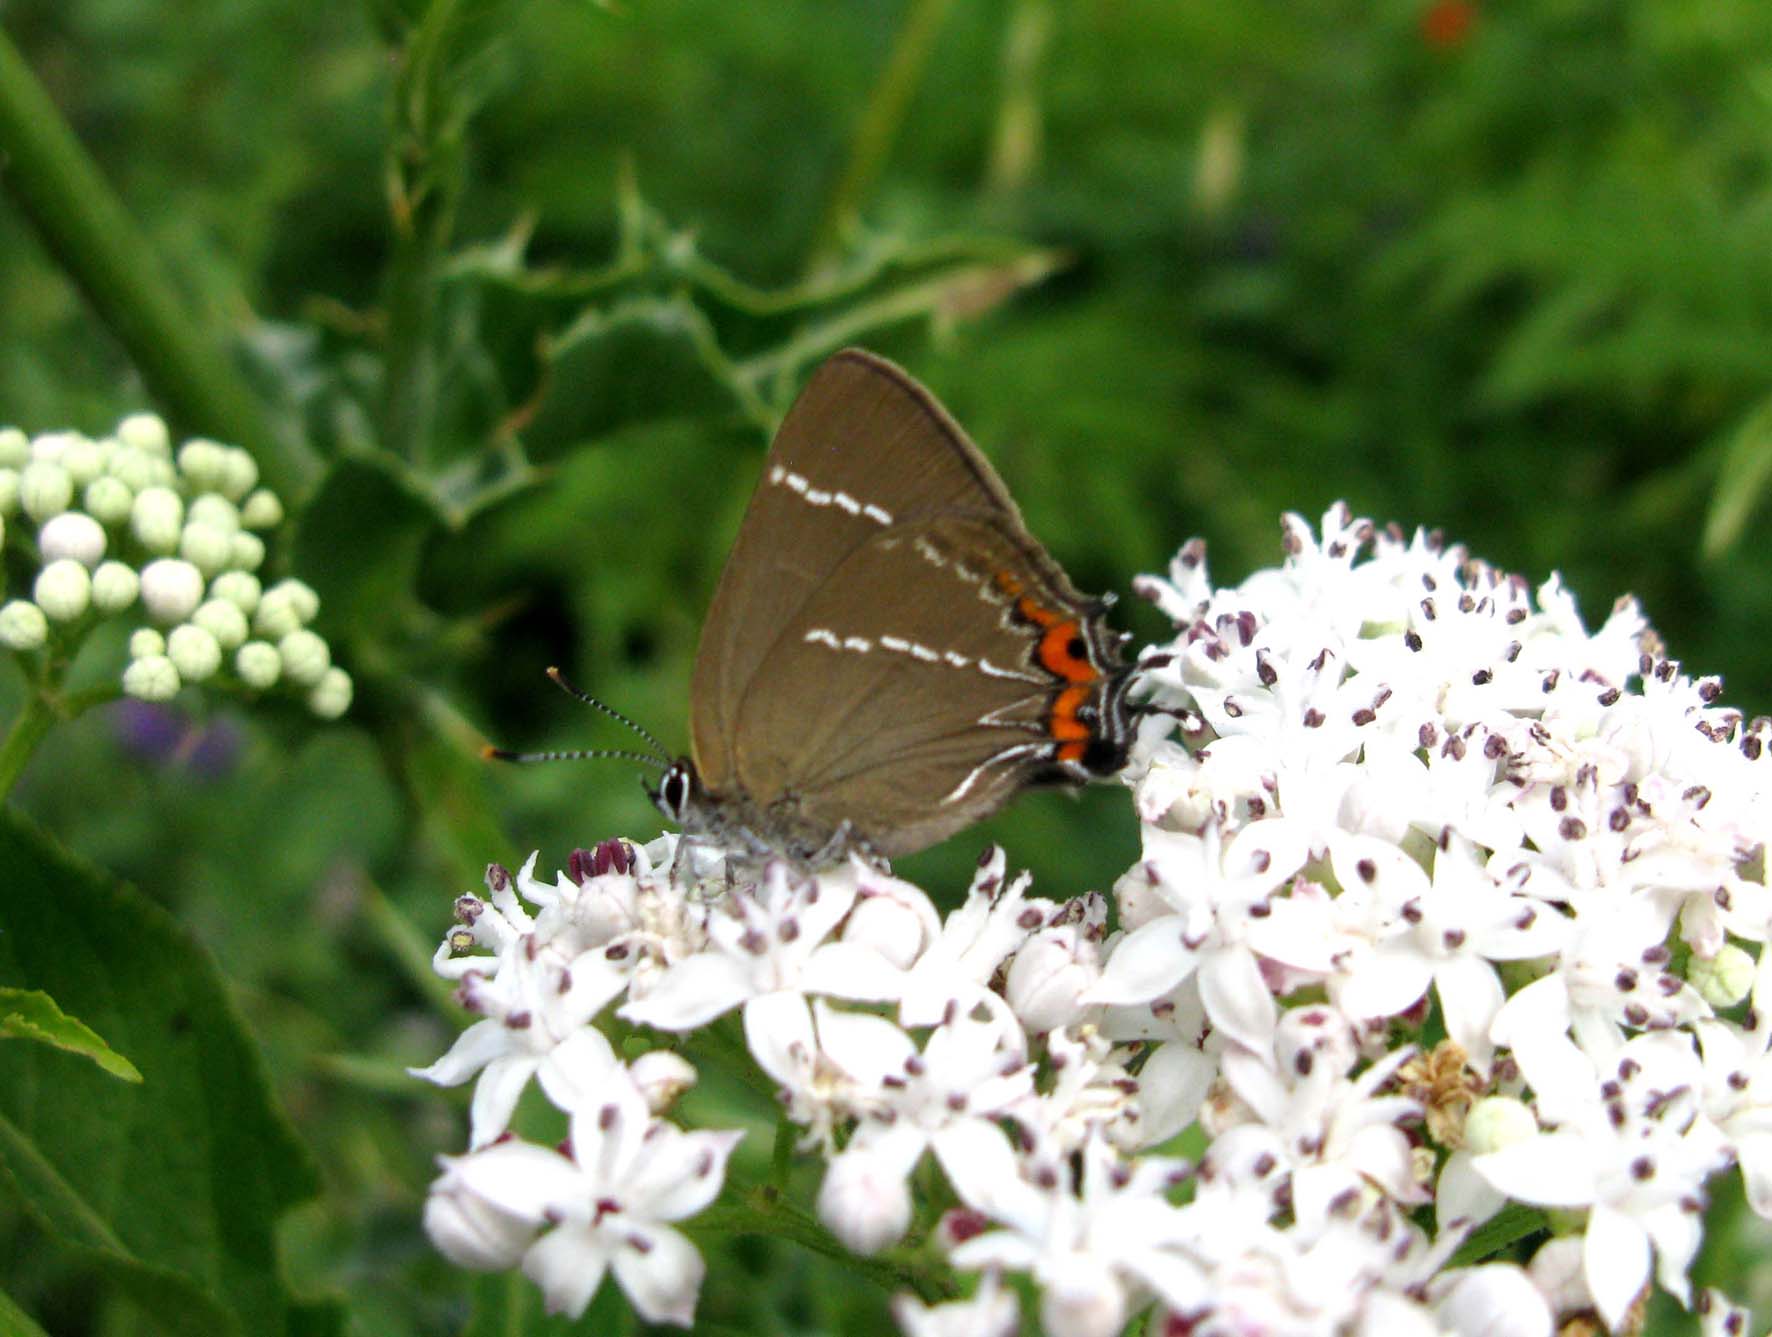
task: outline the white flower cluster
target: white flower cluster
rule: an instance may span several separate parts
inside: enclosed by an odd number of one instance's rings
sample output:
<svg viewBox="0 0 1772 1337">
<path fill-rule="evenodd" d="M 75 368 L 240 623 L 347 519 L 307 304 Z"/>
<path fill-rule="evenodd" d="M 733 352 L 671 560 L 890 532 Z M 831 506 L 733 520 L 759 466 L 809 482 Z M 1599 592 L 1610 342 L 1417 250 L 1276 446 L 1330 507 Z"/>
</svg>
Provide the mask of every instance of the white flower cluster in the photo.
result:
<svg viewBox="0 0 1772 1337">
<path fill-rule="evenodd" d="M 1176 622 L 1177 638 L 1142 659 L 1152 714 L 1130 770 L 1144 853 L 1106 899 L 1039 900 L 990 853 L 961 906 L 943 918 L 922 890 L 859 862 L 811 877 L 772 865 L 757 883 L 683 882 L 676 841 L 604 844 L 551 882 L 494 869 L 491 902 L 465 897 L 436 962 L 482 1019 L 424 1077 L 450 1085 L 479 1074 L 469 1155 L 446 1161 L 426 1218 L 439 1247 L 470 1267 L 524 1266 L 558 1308 L 581 1311 L 608 1265 L 646 1319 L 690 1322 L 701 1261 L 666 1225 L 713 1199 L 733 1135 L 679 1132 L 655 1114 L 694 1073 L 661 1053 L 622 1068 L 595 1021 L 687 1033 L 737 1008 L 752 1057 L 780 1089 L 783 1113 L 827 1163 L 817 1213 L 850 1250 L 870 1254 L 930 1227 L 955 1269 L 980 1275 L 973 1298 L 928 1307 L 907 1295 L 893 1311 L 906 1334 L 1013 1333 L 1019 1319 L 1005 1273 L 1032 1278 L 1052 1337 L 1109 1337 L 1148 1309 L 1151 1334 L 1548 1334 L 1589 1319 L 1626 1329 L 1651 1279 L 1701 1313 L 1707 1333 L 1743 1332 L 1743 1311 L 1687 1284 L 1710 1177 L 1738 1165 L 1754 1210 L 1772 1218 L 1771 901 L 1765 879 L 1770 725 L 1719 705 L 1719 685 L 1668 661 L 1631 600 L 1589 634 L 1555 578 L 1536 591 L 1423 534 L 1382 531 L 1335 508 L 1317 534 L 1288 516 L 1283 565 L 1214 591 L 1197 544 L 1142 590 Z M 1528 1260 L 1450 1264 L 1473 1230 L 1509 1202 L 1549 1210 Z M 568 1154 L 503 1137 L 530 1076 L 573 1121 Z M 911 1191 L 927 1154 L 961 1204 L 932 1224 Z M 1206 1150 L 1190 1165 L 1161 1146 L 1194 1124 Z"/>
<path fill-rule="evenodd" d="M 174 449 L 164 421 L 149 413 L 123 418 L 112 435 L 95 441 L 72 431 L 27 436 L 16 428 L 0 428 L 0 535 L 23 522 L 35 539 L 36 571 L 29 596 L 0 605 L 0 646 L 19 652 L 37 651 L 54 641 L 72 643 L 97 618 L 125 614 L 139 602 L 152 624 L 135 631 L 121 685 L 127 694 L 146 700 L 169 700 L 183 685 L 229 676 L 253 692 L 290 686 L 323 718 L 336 718 L 348 708 L 354 686 L 345 671 L 332 665 L 328 643 L 307 627 L 318 611 L 319 599 L 302 581 L 286 580 L 264 590 L 256 573 L 266 554 L 261 533 L 282 523 L 283 507 L 274 493 L 259 486 L 257 465 L 246 450 L 195 438 Z"/>
</svg>

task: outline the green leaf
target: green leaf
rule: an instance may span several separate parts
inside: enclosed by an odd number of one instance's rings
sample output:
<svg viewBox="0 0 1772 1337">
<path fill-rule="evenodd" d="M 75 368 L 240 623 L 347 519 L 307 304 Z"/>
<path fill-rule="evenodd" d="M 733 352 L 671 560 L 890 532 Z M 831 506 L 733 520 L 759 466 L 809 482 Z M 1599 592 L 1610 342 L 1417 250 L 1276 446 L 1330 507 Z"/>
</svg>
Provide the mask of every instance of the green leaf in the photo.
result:
<svg viewBox="0 0 1772 1337">
<path fill-rule="evenodd" d="M 47 1333 L 16 1305 L 4 1292 L 0 1290 L 0 1337 L 47 1337 Z"/>
<path fill-rule="evenodd" d="M 1457 1251 L 1448 1266 L 1453 1267 L 1466 1267 L 1494 1258 L 1511 1245 L 1549 1229 L 1544 1211 L 1516 1203 L 1509 1203 L 1475 1230 Z"/>
<path fill-rule="evenodd" d="M 0 1035 L 39 1041 L 89 1058 L 105 1071 L 123 1080 L 140 1083 L 141 1073 L 125 1058 L 115 1052 L 90 1028 L 63 1013 L 50 996 L 42 992 L 0 986 Z"/>
<path fill-rule="evenodd" d="M 256 1050 L 208 954 L 169 915 L 135 891 L 75 858 L 9 810 L 0 813 L 0 864 L 8 873 L 0 894 L 0 979 L 16 988 L 44 991 L 108 1036 L 140 1066 L 142 1084 L 122 1087 L 87 1064 L 42 1045 L 0 1045 L 0 1182 L 46 1234 L 94 1263 L 170 1332 L 200 1334 L 328 1333 L 338 1328 L 330 1308 L 298 1306 L 280 1278 L 274 1236 L 277 1220 L 292 1204 L 316 1192 L 315 1170 L 272 1101 Z"/>
<path fill-rule="evenodd" d="M 336 628 L 386 627 L 389 617 L 409 605 L 422 543 L 439 518 L 419 482 L 389 458 L 366 456 L 344 458 L 332 466 L 298 520 L 294 568 L 320 595 L 325 626 Z"/>
</svg>

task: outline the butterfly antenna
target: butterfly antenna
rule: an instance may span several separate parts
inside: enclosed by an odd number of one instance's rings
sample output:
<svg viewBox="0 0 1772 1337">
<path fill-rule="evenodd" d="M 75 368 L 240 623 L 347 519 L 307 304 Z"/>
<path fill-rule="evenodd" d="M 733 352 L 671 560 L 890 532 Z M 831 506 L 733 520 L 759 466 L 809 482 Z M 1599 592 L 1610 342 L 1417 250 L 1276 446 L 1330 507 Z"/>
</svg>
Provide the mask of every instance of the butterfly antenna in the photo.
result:
<svg viewBox="0 0 1772 1337">
<path fill-rule="evenodd" d="M 669 767 L 671 756 L 649 731 L 619 711 L 573 685 L 558 667 L 549 667 L 546 672 L 550 679 L 566 693 L 621 723 L 638 735 L 651 746 L 654 755 L 649 761 Z"/>
<path fill-rule="evenodd" d="M 482 748 L 482 755 L 485 759 L 516 763 L 524 763 L 606 758 L 632 761 L 646 766 L 667 770 L 669 763 L 659 757 L 627 749 L 590 749 L 534 752 L 523 753 L 488 745 Z"/>
</svg>

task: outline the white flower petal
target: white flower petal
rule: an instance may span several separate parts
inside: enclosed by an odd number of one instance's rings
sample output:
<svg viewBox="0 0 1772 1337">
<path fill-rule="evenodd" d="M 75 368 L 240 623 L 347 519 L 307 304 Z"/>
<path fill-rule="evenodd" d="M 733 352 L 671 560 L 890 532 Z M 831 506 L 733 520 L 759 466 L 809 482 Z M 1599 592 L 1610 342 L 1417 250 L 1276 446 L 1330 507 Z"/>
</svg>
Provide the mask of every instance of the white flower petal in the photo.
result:
<svg viewBox="0 0 1772 1337">
<path fill-rule="evenodd" d="M 1575 1132 L 1540 1133 L 1493 1152 L 1475 1157 L 1472 1166 L 1496 1189 L 1519 1201 L 1547 1206 L 1578 1207 L 1592 1204 L 1596 1190 L 1596 1170 L 1593 1150 L 1586 1139 Z"/>
<path fill-rule="evenodd" d="M 551 1231 L 529 1249 L 523 1260 L 523 1272 L 542 1290 L 547 1311 L 576 1319 L 582 1315 L 596 1292 L 610 1261 L 609 1250 L 599 1232 L 582 1226 L 562 1225 Z"/>
<path fill-rule="evenodd" d="M 616 1278 L 641 1317 L 649 1323 L 669 1323 L 687 1328 L 693 1325 L 695 1308 L 706 1265 L 689 1239 L 670 1227 L 653 1225 L 633 1233 L 612 1260 Z"/>
<path fill-rule="evenodd" d="M 1213 1059 L 1191 1044 L 1180 1040 L 1159 1046 L 1148 1058 L 1139 1073 L 1140 1143 L 1148 1147 L 1166 1140 L 1193 1123 L 1217 1073 L 1217 1065 Z"/>
<path fill-rule="evenodd" d="M 485 1147 L 504 1133 L 522 1093 L 540 1065 L 539 1057 L 526 1054 L 515 1054 L 495 1059 L 484 1068 L 475 1087 L 470 1107 L 470 1142 L 473 1147 Z"/>
<path fill-rule="evenodd" d="M 618 1063 L 608 1040 L 597 1030 L 585 1025 L 559 1043 L 541 1060 L 537 1072 L 538 1083 L 555 1107 L 569 1113 L 597 1096 Z"/>
<path fill-rule="evenodd" d="M 513 1048 L 509 1029 L 500 1020 L 484 1019 L 469 1026 L 455 1041 L 447 1052 L 427 1067 L 406 1069 L 410 1075 L 445 1087 L 459 1085 L 481 1070 L 488 1063 Z"/>
<path fill-rule="evenodd" d="M 684 958 L 669 968 L 641 998 L 631 1000 L 619 1009 L 619 1015 L 632 1023 L 653 1026 L 663 1030 L 682 1031 L 700 1027 L 743 1002 L 756 992 L 749 974 L 732 958 L 721 953 L 706 952 Z"/>
<path fill-rule="evenodd" d="M 1432 966 L 1426 957 L 1406 945 L 1395 945 L 1356 954 L 1349 962 L 1347 972 L 1334 981 L 1332 995 L 1339 1007 L 1353 1020 L 1361 1021 L 1391 1017 L 1403 1012 L 1415 1004 L 1426 991 L 1433 976 Z"/>
<path fill-rule="evenodd" d="M 811 1012 L 804 995 L 786 990 L 762 995 L 745 1003 L 743 1016 L 747 1047 L 761 1068 L 782 1086 L 791 1089 L 797 1088 L 809 1075 L 818 1048 Z"/>
<path fill-rule="evenodd" d="M 1620 1327 L 1635 1298 L 1648 1281 L 1650 1268 L 1650 1243 L 1647 1235 L 1634 1218 L 1599 1203 L 1590 1214 L 1583 1247 L 1583 1268 L 1586 1281 L 1602 1318 L 1614 1332 Z"/>
<path fill-rule="evenodd" d="M 1161 916 L 1121 939 L 1108 959 L 1101 976 L 1080 998 L 1085 1005 L 1145 1003 L 1164 996 L 1192 972 L 1198 960 L 1196 952 L 1184 945 L 1182 916 Z"/>
<path fill-rule="evenodd" d="M 1245 1047 L 1259 1054 L 1270 1054 L 1277 1020 L 1277 1006 L 1252 952 L 1243 947 L 1230 947 L 1207 955 L 1201 964 L 1199 975 L 1200 994 L 1207 1013 L 1216 1027 Z"/>
</svg>

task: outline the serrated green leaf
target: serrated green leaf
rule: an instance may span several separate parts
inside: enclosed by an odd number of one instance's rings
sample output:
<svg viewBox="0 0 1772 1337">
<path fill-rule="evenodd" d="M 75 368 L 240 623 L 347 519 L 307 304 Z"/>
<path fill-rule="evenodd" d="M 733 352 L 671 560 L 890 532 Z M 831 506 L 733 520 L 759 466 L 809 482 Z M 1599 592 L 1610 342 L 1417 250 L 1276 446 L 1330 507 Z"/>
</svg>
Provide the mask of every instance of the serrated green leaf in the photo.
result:
<svg viewBox="0 0 1772 1337">
<path fill-rule="evenodd" d="M 273 1231 L 285 1209 L 317 1190 L 314 1169 L 273 1102 L 253 1043 L 207 953 L 170 916 L 132 889 L 74 857 L 9 810 L 0 814 L 0 864 L 8 873 L 0 892 L 0 979 L 15 988 L 43 990 L 133 1056 L 144 1081 L 122 1087 L 87 1064 L 43 1045 L 0 1045 L 0 1177 L 46 1235 L 87 1257 L 172 1333 L 319 1334 L 337 1329 L 331 1310 L 298 1306 L 280 1278 Z"/>
<path fill-rule="evenodd" d="M 141 1074 L 129 1061 L 109 1047 L 102 1038 L 82 1023 L 62 1012 L 50 996 L 40 991 L 0 986 L 0 1035 L 38 1041 L 88 1058 L 113 1076 L 132 1082 L 141 1082 Z"/>
</svg>

